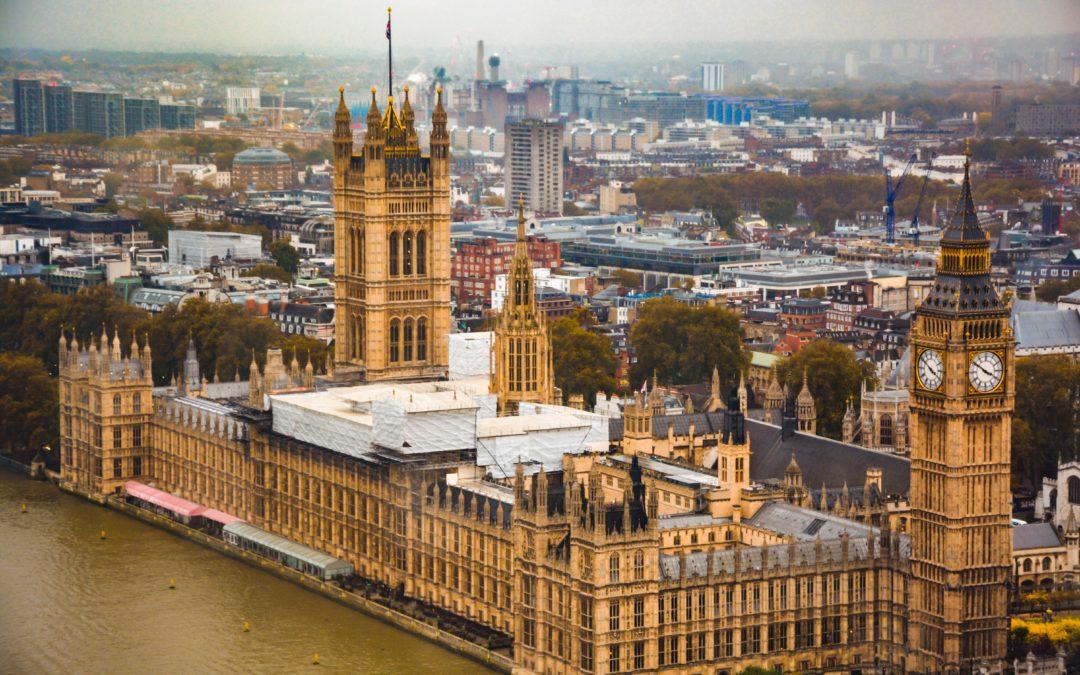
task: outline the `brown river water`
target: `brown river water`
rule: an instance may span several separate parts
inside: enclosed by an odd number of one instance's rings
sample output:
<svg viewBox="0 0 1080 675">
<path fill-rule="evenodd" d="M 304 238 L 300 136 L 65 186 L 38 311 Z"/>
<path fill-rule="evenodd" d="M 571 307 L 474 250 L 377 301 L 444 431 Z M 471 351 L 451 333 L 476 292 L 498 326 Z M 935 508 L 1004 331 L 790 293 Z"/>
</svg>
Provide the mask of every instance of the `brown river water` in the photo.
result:
<svg viewBox="0 0 1080 675">
<path fill-rule="evenodd" d="M 60 492 L 57 488 L 0 468 L 0 673 L 287 673 L 352 672 L 375 673 L 476 673 L 489 671 L 474 661 L 228 557 L 124 515 Z M 248 633 L 241 630 L 245 620 L 251 624 Z M 317 652 L 320 665 L 311 663 Z"/>
</svg>

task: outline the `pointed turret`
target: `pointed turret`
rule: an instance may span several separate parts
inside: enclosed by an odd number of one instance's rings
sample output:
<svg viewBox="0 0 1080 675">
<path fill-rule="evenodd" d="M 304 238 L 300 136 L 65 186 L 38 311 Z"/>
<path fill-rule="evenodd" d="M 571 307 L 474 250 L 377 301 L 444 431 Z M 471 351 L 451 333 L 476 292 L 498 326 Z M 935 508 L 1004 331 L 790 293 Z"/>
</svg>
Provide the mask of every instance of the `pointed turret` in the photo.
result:
<svg viewBox="0 0 1080 675">
<path fill-rule="evenodd" d="M 401 107 L 401 120 L 406 132 L 408 143 L 413 146 L 418 143 L 417 133 L 415 127 L 415 115 L 409 97 L 410 90 L 407 84 L 403 86 L 404 100 Z"/>
<path fill-rule="evenodd" d="M 796 414 L 798 430 L 812 434 L 816 433 L 816 409 L 815 402 L 808 385 L 808 377 L 807 372 L 805 369 L 803 373 L 802 387 L 796 399 Z"/>
<path fill-rule="evenodd" d="M 857 419 L 851 397 L 847 402 L 846 408 L 842 423 L 842 441 L 846 443 L 854 443 L 857 427 Z"/>
<path fill-rule="evenodd" d="M 710 382 L 710 399 L 708 409 L 711 412 L 718 410 L 726 409 L 725 397 L 721 391 L 721 385 L 719 372 L 717 366 L 714 364 Z"/>
<path fill-rule="evenodd" d="M 449 160 L 449 134 L 447 128 L 447 114 L 443 105 L 443 89 L 441 84 L 436 87 L 436 102 L 432 117 L 432 128 L 430 136 L 430 148 L 432 160 Z M 448 164 L 444 167 L 440 166 L 441 162 L 437 162 L 433 168 L 437 171 L 444 169 L 448 170 Z"/>
<path fill-rule="evenodd" d="M 764 406 L 767 410 L 773 410 L 782 409 L 786 398 L 785 393 L 777 377 L 775 370 L 772 370 L 771 377 L 766 392 Z"/>
<path fill-rule="evenodd" d="M 745 416 L 748 412 L 748 404 L 749 398 L 745 380 L 745 374 L 741 369 L 738 390 L 739 411 Z"/>
<path fill-rule="evenodd" d="M 351 115 L 344 99 L 344 86 L 339 88 L 339 102 L 335 114 L 335 123 L 333 137 L 335 179 L 340 175 L 343 178 L 349 164 L 352 151 L 353 138 L 351 127 Z"/>
<path fill-rule="evenodd" d="M 304 373 L 302 385 L 305 388 L 314 389 L 315 385 L 315 373 L 312 356 L 309 351 L 304 369 Z"/>
</svg>

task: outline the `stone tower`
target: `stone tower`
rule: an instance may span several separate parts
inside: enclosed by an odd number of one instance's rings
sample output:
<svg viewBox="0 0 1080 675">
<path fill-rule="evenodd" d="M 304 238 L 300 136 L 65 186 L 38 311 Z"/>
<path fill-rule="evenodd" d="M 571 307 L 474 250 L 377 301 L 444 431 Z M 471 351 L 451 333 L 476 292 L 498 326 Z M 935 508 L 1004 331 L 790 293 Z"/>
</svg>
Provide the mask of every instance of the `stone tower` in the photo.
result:
<svg viewBox="0 0 1080 675">
<path fill-rule="evenodd" d="M 1014 341 L 1009 322 L 1010 300 L 1000 297 L 990 278 L 990 244 L 979 223 L 972 202 L 968 160 L 960 199 L 951 222 L 942 235 L 936 281 L 914 318 L 911 334 L 911 412 L 911 556 L 912 578 L 910 643 L 917 656 L 916 670 L 923 672 L 963 672 L 982 667 L 994 671 L 1005 658 L 1008 623 L 1007 585 L 1010 577 L 1010 453 L 1011 419 L 1014 406 Z"/>
<path fill-rule="evenodd" d="M 334 130 L 335 289 L 336 377 L 339 381 L 368 381 L 444 377 L 449 366 L 447 335 L 450 331 L 450 186 L 449 139 L 440 87 L 433 116 L 429 156 L 421 154 L 407 87 L 399 111 L 390 95 L 385 114 L 380 114 L 373 88 L 362 152 L 354 154 L 349 112 L 341 89 Z"/>
<path fill-rule="evenodd" d="M 141 350 L 133 337 L 125 354 L 118 333 L 114 333 L 110 344 L 104 329 L 99 338 L 90 337 L 82 347 L 75 336 L 69 343 L 62 331 L 59 344 L 61 467 L 61 478 L 65 484 L 85 494 L 101 498 L 120 489 L 125 481 L 150 475 L 150 420 L 153 406 L 151 349 L 147 340 Z"/>
<path fill-rule="evenodd" d="M 796 408 L 797 426 L 798 430 L 805 433 L 816 434 L 816 407 L 814 399 L 808 387 L 807 374 L 805 370 L 803 376 L 802 387 L 796 399 Z"/>
<path fill-rule="evenodd" d="M 520 402 L 552 403 L 554 389 L 552 354 L 546 316 L 536 305 L 532 265 L 528 254 L 523 208 L 519 202 L 516 244 L 508 278 L 508 292 L 506 301 L 496 321 L 492 351 L 493 364 L 490 391 L 498 396 L 498 414 L 515 414 Z"/>
</svg>

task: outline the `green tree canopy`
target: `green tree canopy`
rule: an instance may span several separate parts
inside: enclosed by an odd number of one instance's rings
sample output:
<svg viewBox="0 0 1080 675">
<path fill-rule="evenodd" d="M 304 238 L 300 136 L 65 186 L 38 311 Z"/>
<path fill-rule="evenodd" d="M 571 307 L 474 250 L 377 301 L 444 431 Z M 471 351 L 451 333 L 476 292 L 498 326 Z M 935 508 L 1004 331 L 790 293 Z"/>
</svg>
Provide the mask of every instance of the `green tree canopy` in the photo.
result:
<svg viewBox="0 0 1080 675">
<path fill-rule="evenodd" d="M 667 296 L 643 302 L 638 311 L 638 318 L 631 328 L 630 340 L 638 360 L 631 369 L 631 382 L 636 384 L 656 374 L 660 381 L 670 384 L 687 384 L 707 381 L 715 366 L 725 381 L 734 381 L 749 364 L 749 356 L 743 345 L 743 333 L 737 313 L 720 306 L 707 306 L 693 307 Z"/>
<path fill-rule="evenodd" d="M 286 283 L 291 283 L 293 278 L 291 274 L 275 264 L 263 263 L 259 263 L 253 267 L 243 271 L 240 276 L 249 277 L 258 277 L 266 279 L 272 279 Z"/>
<path fill-rule="evenodd" d="M 1035 295 L 1038 300 L 1046 302 L 1055 302 L 1060 296 L 1068 294 L 1076 290 L 1080 289 L 1080 277 L 1072 277 L 1066 280 L 1058 279 L 1049 279 L 1038 286 L 1035 290 Z"/>
<path fill-rule="evenodd" d="M 786 384 L 791 392 L 799 393 L 805 373 L 810 391 L 814 398 L 817 414 L 817 434 L 833 438 L 840 438 L 844 413 L 848 399 L 858 400 L 862 382 L 872 386 L 876 380 L 872 363 L 857 360 L 849 349 L 831 340 L 819 339 L 808 344 L 792 355 L 780 361 L 776 366 L 777 376 L 780 382 Z"/>
<path fill-rule="evenodd" d="M 160 245 L 166 244 L 168 240 L 168 232 L 173 228 L 173 221 L 162 209 L 148 208 L 140 211 L 138 215 L 141 224 L 155 244 Z"/>
<path fill-rule="evenodd" d="M 760 214 L 770 225 L 786 224 L 790 222 L 795 212 L 795 204 L 789 199 L 774 198 L 770 197 L 762 200 L 759 208 Z"/>
<path fill-rule="evenodd" d="M 1080 407 L 1080 365 L 1064 355 L 1046 355 L 1019 358 L 1016 365 L 1016 405 L 1012 428 L 1012 456 L 1014 477 L 1020 485 L 1039 486 L 1043 475 L 1053 475 L 1059 457 L 1065 460 L 1077 458 L 1080 418 L 1076 415 Z"/>
<path fill-rule="evenodd" d="M 287 239 L 277 239 L 269 244 L 268 251 L 275 261 L 278 266 L 292 276 L 297 273 L 300 257 L 296 249 L 292 247 Z"/>
<path fill-rule="evenodd" d="M 588 329 L 589 319 L 587 313 L 580 309 L 572 315 L 560 318 L 552 324 L 551 329 L 555 386 L 559 387 L 566 398 L 573 394 L 582 394 L 588 404 L 594 403 L 596 391 L 613 392 L 617 388 L 615 374 L 618 363 L 609 339 Z"/>
<path fill-rule="evenodd" d="M 3 421 L 3 431 L 0 435 L 0 446 L 6 454 L 32 455 L 43 445 L 47 444 L 58 450 L 58 429 L 59 419 L 57 381 L 49 376 L 42 361 L 35 357 L 9 352 L 0 352 L 0 417 Z"/>
</svg>

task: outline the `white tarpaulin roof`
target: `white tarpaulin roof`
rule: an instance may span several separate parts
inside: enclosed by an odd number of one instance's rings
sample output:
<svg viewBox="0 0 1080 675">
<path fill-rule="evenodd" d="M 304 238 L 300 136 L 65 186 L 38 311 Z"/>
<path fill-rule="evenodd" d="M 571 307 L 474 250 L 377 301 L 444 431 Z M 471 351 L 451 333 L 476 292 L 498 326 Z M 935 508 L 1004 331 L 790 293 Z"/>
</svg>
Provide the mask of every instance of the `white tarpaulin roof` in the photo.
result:
<svg viewBox="0 0 1080 675">
<path fill-rule="evenodd" d="M 493 332 L 477 332 L 475 333 L 459 333 L 449 335 L 449 380 L 456 380 L 480 376 L 489 377 L 491 372 L 491 348 L 493 336 Z"/>
</svg>

